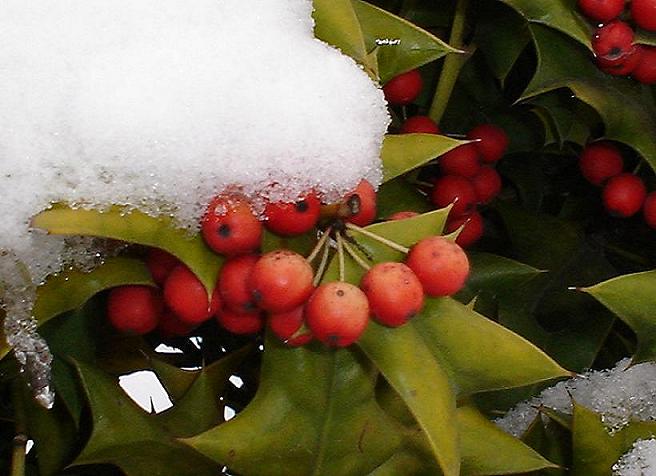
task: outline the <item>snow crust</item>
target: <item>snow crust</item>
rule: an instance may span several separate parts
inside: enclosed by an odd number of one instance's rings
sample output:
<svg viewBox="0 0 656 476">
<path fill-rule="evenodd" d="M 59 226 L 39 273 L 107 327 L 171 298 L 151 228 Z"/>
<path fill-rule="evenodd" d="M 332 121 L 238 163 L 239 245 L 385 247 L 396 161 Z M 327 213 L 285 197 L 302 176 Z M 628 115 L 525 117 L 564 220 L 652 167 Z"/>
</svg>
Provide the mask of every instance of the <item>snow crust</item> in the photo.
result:
<svg viewBox="0 0 656 476">
<path fill-rule="evenodd" d="M 543 406 L 568 414 L 572 414 L 572 400 L 602 415 L 602 420 L 610 434 L 626 426 L 631 420 L 648 421 L 656 421 L 656 364 L 651 362 L 630 366 L 630 359 L 622 359 L 614 368 L 600 371 L 589 371 L 569 380 L 563 381 L 546 389 L 536 397 L 518 404 L 501 418 L 496 420 L 496 424 L 512 435 L 519 437 L 525 432 L 538 415 L 538 407 Z"/>
<path fill-rule="evenodd" d="M 652 439 L 643 440 L 637 440 L 630 451 L 623 455 L 613 467 L 613 476 L 637 476 L 656 475 L 656 439 Z"/>
</svg>

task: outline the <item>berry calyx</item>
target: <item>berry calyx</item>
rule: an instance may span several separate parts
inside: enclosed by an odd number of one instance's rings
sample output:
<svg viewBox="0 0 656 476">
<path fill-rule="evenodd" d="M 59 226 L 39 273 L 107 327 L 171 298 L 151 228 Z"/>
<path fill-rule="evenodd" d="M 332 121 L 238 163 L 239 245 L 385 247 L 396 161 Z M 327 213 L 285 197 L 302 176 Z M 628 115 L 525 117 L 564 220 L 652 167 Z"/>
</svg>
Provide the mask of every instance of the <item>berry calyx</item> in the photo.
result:
<svg viewBox="0 0 656 476">
<path fill-rule="evenodd" d="M 405 121 L 401 127 L 400 132 L 405 134 L 408 133 L 418 133 L 439 134 L 440 132 L 439 126 L 430 118 L 431 117 L 420 115 L 410 117 Z"/>
<path fill-rule="evenodd" d="M 604 188 L 602 196 L 604 205 L 608 212 L 615 216 L 624 218 L 632 216 L 640 210 L 647 195 L 645 186 L 643 182 L 638 176 L 628 173 L 624 173 L 614 177 L 609 180 Z"/>
<path fill-rule="evenodd" d="M 292 251 L 283 249 L 270 252 L 263 255 L 255 264 L 250 274 L 249 283 L 252 299 L 259 307 L 272 313 L 280 313 L 290 311 L 304 303 L 313 292 L 313 269 L 304 257 Z"/>
<path fill-rule="evenodd" d="M 424 294 L 422 284 L 412 270 L 406 264 L 394 262 L 378 263 L 368 270 L 361 280 L 360 287 L 364 292 L 369 302 L 372 317 L 378 322 L 389 327 L 397 327 L 404 324 L 421 311 L 424 303 Z"/>
<path fill-rule="evenodd" d="M 425 293 L 432 297 L 447 296 L 453 295 L 463 287 L 469 274 L 469 262 L 467 256 L 459 245 L 441 236 L 433 236 L 421 240 L 411 248 L 406 259 L 406 264 L 414 271 L 422 285 Z"/>
<path fill-rule="evenodd" d="M 468 248 L 480 240 L 484 231 L 484 222 L 482 216 L 477 212 L 473 212 L 472 214 L 460 217 L 448 218 L 446 223 L 445 230 L 449 233 L 454 232 L 462 226 L 463 226 L 455 241 L 456 244 L 463 248 Z"/>
<path fill-rule="evenodd" d="M 138 335 L 142 335 L 152 331 L 156 328 L 164 307 L 159 291 L 149 286 L 135 285 L 116 287 L 110 291 L 107 306 L 107 317 L 114 328 L 121 332 Z"/>
<path fill-rule="evenodd" d="M 208 298 L 207 291 L 201 282 L 190 269 L 183 265 L 179 265 L 169 275 L 164 285 L 164 300 L 171 310 L 176 313 L 180 320 L 192 326 L 197 325 L 207 320 L 218 311 L 221 306 L 220 295 L 217 286 L 212 295 L 211 302 Z"/>
<path fill-rule="evenodd" d="M 312 191 L 299 200 L 293 203 L 277 202 L 267 204 L 264 211 L 266 228 L 275 233 L 282 236 L 293 236 L 302 234 L 310 230 L 315 227 L 320 217 L 321 205 L 319 198 Z"/>
<path fill-rule="evenodd" d="M 227 260 L 224 264 L 220 272 L 218 284 L 218 288 L 224 307 L 236 312 L 246 313 L 255 311 L 258 308 L 252 298 L 251 290 L 249 282 L 250 275 L 255 265 L 259 259 L 259 255 L 249 254 L 234 257 Z"/>
<path fill-rule="evenodd" d="M 150 248 L 146 257 L 146 265 L 156 283 L 161 287 L 172 270 L 181 263 L 179 259 L 167 252 L 158 248 Z"/>
<path fill-rule="evenodd" d="M 477 174 L 481 168 L 481 161 L 479 152 L 473 143 L 463 145 L 451 150 L 440 157 L 438 163 L 443 174 L 446 175 L 457 175 L 465 177 L 471 177 Z"/>
<path fill-rule="evenodd" d="M 656 229 L 656 192 L 652 192 L 647 195 L 643 207 L 643 215 L 646 223 L 650 228 Z"/>
<path fill-rule="evenodd" d="M 640 28 L 649 31 L 656 31 L 656 0 L 631 0 L 631 14 L 634 21 Z"/>
<path fill-rule="evenodd" d="M 582 152 L 579 161 L 579 167 L 584 178 L 592 184 L 600 186 L 610 178 L 620 174 L 623 170 L 623 159 L 620 151 L 616 146 L 609 142 L 605 141 L 601 141 L 587 145 Z"/>
<path fill-rule="evenodd" d="M 264 319 L 259 311 L 244 313 L 235 312 L 229 309 L 222 309 L 217 313 L 216 318 L 219 324 L 225 329 L 234 334 L 243 335 L 257 333 L 264 327 Z"/>
<path fill-rule="evenodd" d="M 453 175 L 447 175 L 436 180 L 431 195 L 431 201 L 437 208 L 443 208 L 453 203 L 450 215 L 457 216 L 467 214 L 474 210 L 477 200 L 475 189 L 471 182 L 465 177 Z"/>
<path fill-rule="evenodd" d="M 642 49 L 642 54 L 638 63 L 632 72 L 633 78 L 644 84 L 656 84 L 656 47 L 651 47 L 643 46 Z"/>
<path fill-rule="evenodd" d="M 608 22 L 618 17 L 624 9 L 625 0 L 578 0 L 578 6 L 582 13 L 591 19 L 601 22 Z"/>
<path fill-rule="evenodd" d="M 353 223 L 359 226 L 365 226 L 371 224 L 375 219 L 377 211 L 377 200 L 376 193 L 373 187 L 368 181 L 362 179 L 354 191 L 345 196 L 344 201 L 347 205 L 350 215 L 346 217 L 346 221 Z"/>
<path fill-rule="evenodd" d="M 232 196 L 218 196 L 209 205 L 206 213 L 202 220 L 201 228 L 202 236 L 209 247 L 219 254 L 232 255 L 255 252 L 260 246 L 262 234 L 262 225 L 253 213 L 249 204 L 244 198 Z"/>
<path fill-rule="evenodd" d="M 592 39 L 592 46 L 596 56 L 606 61 L 621 60 L 632 48 L 634 37 L 634 32 L 628 24 L 619 20 L 615 20 L 603 26 L 597 30 Z"/>
<path fill-rule="evenodd" d="M 480 171 L 470 179 L 475 191 L 479 203 L 486 204 L 488 203 L 500 193 L 502 186 L 502 182 L 501 178 L 495 169 L 486 165 L 485 167 L 481 167 Z"/>
<path fill-rule="evenodd" d="M 362 335 L 368 323 L 370 310 L 367 298 L 363 291 L 351 284 L 344 282 L 339 281 L 322 284 L 316 289 L 306 304 L 306 322 L 312 333 L 318 340 L 331 347 L 345 347 L 353 343 Z"/>
<path fill-rule="evenodd" d="M 383 86 L 383 90 L 386 100 L 393 105 L 406 105 L 412 103 L 418 96 L 422 88 L 423 84 L 419 70 L 415 69 L 396 76 L 390 80 Z"/>
<path fill-rule="evenodd" d="M 491 124 L 482 124 L 473 128 L 466 136 L 470 139 L 478 139 L 478 141 L 473 143 L 474 147 L 479 150 L 483 162 L 492 163 L 497 161 L 503 157 L 509 145 L 509 139 L 506 133 L 501 127 Z"/>
<path fill-rule="evenodd" d="M 312 334 L 308 328 L 304 326 L 304 316 L 305 306 L 300 306 L 286 313 L 271 314 L 268 319 L 268 323 L 269 327 L 274 334 L 287 345 L 291 347 L 296 347 L 304 345 L 310 342 L 313 338 Z"/>
</svg>

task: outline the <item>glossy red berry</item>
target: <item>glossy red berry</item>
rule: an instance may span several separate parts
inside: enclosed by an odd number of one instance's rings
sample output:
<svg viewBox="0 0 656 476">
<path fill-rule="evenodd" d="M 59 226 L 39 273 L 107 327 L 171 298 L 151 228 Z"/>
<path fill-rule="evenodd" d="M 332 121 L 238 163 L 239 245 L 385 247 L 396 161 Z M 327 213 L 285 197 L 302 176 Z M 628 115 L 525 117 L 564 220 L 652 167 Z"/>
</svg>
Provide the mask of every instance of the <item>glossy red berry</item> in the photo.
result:
<svg viewBox="0 0 656 476">
<path fill-rule="evenodd" d="M 290 250 L 277 250 L 264 254 L 257 262 L 250 273 L 249 283 L 253 300 L 259 307 L 272 313 L 280 313 L 290 311 L 304 303 L 309 297 L 313 290 L 313 269 L 304 257 Z"/>
<path fill-rule="evenodd" d="M 484 232 L 484 222 L 479 212 L 473 212 L 472 214 L 460 217 L 448 218 L 445 229 L 449 233 L 454 232 L 462 226 L 465 225 L 454 242 L 462 248 L 468 248 L 480 240 Z"/>
<path fill-rule="evenodd" d="M 397 327 L 404 324 L 421 311 L 424 303 L 424 291 L 421 283 L 412 270 L 406 264 L 395 262 L 385 262 L 374 265 L 363 277 L 360 286 L 368 299 L 372 317 L 381 324 L 392 327 Z"/>
<path fill-rule="evenodd" d="M 377 200 L 376 193 L 372 185 L 366 180 L 361 180 L 355 190 L 345 196 L 344 201 L 351 212 L 350 216 L 346 218 L 347 221 L 359 226 L 365 226 L 371 224 L 375 219 L 377 211 Z"/>
<path fill-rule="evenodd" d="M 623 173 L 610 179 L 605 186 L 602 194 L 604 206 L 608 212 L 617 217 L 628 217 L 633 215 L 640 210 L 646 197 L 646 188 L 643 182 L 638 176 L 628 173 Z"/>
<path fill-rule="evenodd" d="M 412 211 L 401 211 L 393 214 L 388 217 L 387 219 L 392 221 L 397 220 L 401 220 L 414 217 L 419 215 L 419 213 Z"/>
<path fill-rule="evenodd" d="M 619 20 L 615 20 L 603 26 L 597 30 L 592 39 L 592 45 L 596 56 L 605 61 L 612 61 L 622 59 L 631 49 L 633 45 L 634 33 L 630 26 L 626 23 Z"/>
<path fill-rule="evenodd" d="M 656 192 L 652 192 L 647 195 L 643 207 L 643 215 L 646 223 L 650 228 L 656 229 Z"/>
<path fill-rule="evenodd" d="M 440 132 L 438 125 L 430 118 L 431 117 L 420 115 L 410 117 L 405 121 L 401 127 L 400 132 L 405 134 L 406 133 L 416 133 L 439 134 Z"/>
<path fill-rule="evenodd" d="M 268 323 L 269 327 L 274 334 L 288 346 L 295 347 L 305 345 L 310 342 L 313 338 L 312 334 L 308 328 L 304 326 L 305 316 L 305 306 L 300 306 L 286 313 L 271 314 L 268 319 Z"/>
<path fill-rule="evenodd" d="M 332 347 L 345 347 L 353 343 L 362 335 L 368 323 L 370 310 L 366 295 L 357 286 L 344 282 L 331 282 L 320 285 L 314 292 L 306 305 L 306 322 L 312 333 L 318 340 Z"/>
<path fill-rule="evenodd" d="M 225 329 L 234 334 L 240 335 L 257 333 L 264 327 L 264 320 L 260 311 L 256 311 L 247 313 L 238 313 L 228 309 L 222 309 L 217 313 L 216 318 L 219 324 Z"/>
<path fill-rule="evenodd" d="M 590 143 L 584 149 L 579 160 L 579 167 L 584 178 L 592 184 L 600 186 L 610 178 L 620 174 L 623 170 L 623 160 L 621 152 L 616 146 L 609 142 L 605 141 Z"/>
<path fill-rule="evenodd" d="M 634 79 L 644 84 L 656 84 L 656 47 L 646 47 L 642 47 L 642 54 L 639 62 L 633 70 L 632 75 Z"/>
<path fill-rule="evenodd" d="M 123 333 L 142 335 L 152 331 L 156 328 L 163 310 L 163 302 L 157 289 L 147 286 L 129 285 L 115 288 L 110 291 L 107 306 L 107 316 L 114 328 Z"/>
<path fill-rule="evenodd" d="M 415 273 L 422 284 L 425 293 L 433 297 L 453 295 L 463 287 L 469 274 L 469 262 L 466 254 L 460 246 L 441 236 L 433 236 L 421 240 L 411 248 L 406 259 L 406 263 Z"/>
<path fill-rule="evenodd" d="M 264 225 L 272 232 L 282 236 L 290 236 L 299 235 L 307 232 L 315 227 L 320 217 L 321 203 L 315 192 L 311 192 L 299 200 L 293 203 L 285 202 L 276 202 L 267 204 L 264 211 L 265 219 Z"/>
<path fill-rule="evenodd" d="M 150 248 L 146 257 L 146 264 L 155 282 L 161 286 L 174 268 L 181 263 L 179 259 L 167 252 L 158 248 Z"/>
<path fill-rule="evenodd" d="M 475 191 L 479 203 L 486 204 L 488 203 L 500 193 L 502 186 L 502 182 L 501 178 L 495 169 L 491 167 L 485 166 L 474 176 L 470 179 Z"/>
<path fill-rule="evenodd" d="M 386 100 L 393 105 L 406 105 L 411 103 L 416 99 L 420 92 L 423 84 L 421 76 L 418 70 L 414 69 L 405 73 L 403 73 L 393 78 L 384 85 L 383 89 Z"/>
<path fill-rule="evenodd" d="M 166 338 L 185 336 L 189 334 L 197 326 L 191 325 L 181 320 L 174 312 L 167 308 L 165 308 L 160 318 L 157 329 L 161 337 Z"/>
<path fill-rule="evenodd" d="M 253 213 L 249 204 L 244 198 L 232 196 L 219 196 L 211 202 L 202 221 L 201 227 L 202 235 L 209 247 L 219 254 L 232 255 L 255 252 L 260 246 L 262 234 L 262 225 Z"/>
<path fill-rule="evenodd" d="M 250 254 L 246 255 L 241 255 L 228 259 L 224 264 L 219 275 L 218 288 L 222 301 L 224 307 L 236 312 L 242 313 L 255 311 L 258 307 L 253 300 L 249 283 L 250 275 L 255 265 L 259 259 L 259 255 Z"/>
<path fill-rule="evenodd" d="M 641 45 L 633 45 L 625 54 L 619 57 L 609 60 L 602 57 L 597 57 L 597 63 L 601 70 L 609 74 L 619 76 L 626 76 L 633 73 L 642 60 L 644 49 Z"/>
<path fill-rule="evenodd" d="M 641 28 L 648 31 L 656 31 L 656 0 L 631 0 L 631 14 L 635 23 Z"/>
<path fill-rule="evenodd" d="M 495 162 L 502 158 L 508 147 L 509 143 L 509 139 L 505 131 L 501 127 L 491 124 L 482 124 L 473 128 L 467 135 L 470 140 L 479 139 L 472 144 L 480 151 L 482 161 L 489 163 Z"/>
<path fill-rule="evenodd" d="M 211 302 L 208 298 L 207 291 L 201 282 L 190 269 L 183 265 L 179 265 L 169 275 L 164 285 L 164 300 L 171 310 L 176 313 L 180 320 L 192 326 L 197 325 L 207 320 L 218 311 L 221 306 L 220 295 L 217 287 L 213 292 Z"/>
<path fill-rule="evenodd" d="M 451 216 L 457 216 L 469 213 L 474 210 L 477 200 L 476 192 L 470 180 L 464 177 L 452 175 L 447 175 L 436 180 L 431 195 L 431 201 L 437 208 L 443 208 L 453 203 L 453 206 L 450 212 Z"/>
<path fill-rule="evenodd" d="M 623 12 L 624 8 L 625 0 L 578 0 L 578 6 L 582 13 L 589 18 L 603 23 L 608 22 L 618 17 Z"/>
<path fill-rule="evenodd" d="M 457 175 L 465 177 L 471 177 L 477 174 L 481 168 L 481 157 L 477 148 L 472 144 L 465 144 L 449 151 L 441 156 L 438 162 L 440 169 L 444 175 Z"/>
</svg>

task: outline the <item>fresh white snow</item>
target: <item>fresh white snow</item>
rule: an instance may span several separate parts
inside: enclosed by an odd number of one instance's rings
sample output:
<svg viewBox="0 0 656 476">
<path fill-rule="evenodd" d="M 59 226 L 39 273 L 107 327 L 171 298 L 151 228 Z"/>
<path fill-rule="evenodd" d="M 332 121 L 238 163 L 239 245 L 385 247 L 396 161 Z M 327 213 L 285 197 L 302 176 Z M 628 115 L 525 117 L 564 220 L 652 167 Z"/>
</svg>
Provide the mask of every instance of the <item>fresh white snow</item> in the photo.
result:
<svg viewBox="0 0 656 476">
<path fill-rule="evenodd" d="M 649 439 L 647 440 L 637 440 L 630 451 L 623 455 L 613 467 L 613 476 L 643 476 L 656 475 L 656 439 Z"/>
</svg>

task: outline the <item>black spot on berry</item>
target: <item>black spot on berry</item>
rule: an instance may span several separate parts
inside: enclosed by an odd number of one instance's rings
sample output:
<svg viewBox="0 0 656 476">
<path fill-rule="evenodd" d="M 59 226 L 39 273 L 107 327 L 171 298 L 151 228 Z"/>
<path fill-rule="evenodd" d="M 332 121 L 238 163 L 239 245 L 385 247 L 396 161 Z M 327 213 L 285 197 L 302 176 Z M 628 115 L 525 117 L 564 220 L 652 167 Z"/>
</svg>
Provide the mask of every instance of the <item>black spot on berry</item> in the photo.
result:
<svg viewBox="0 0 656 476">
<path fill-rule="evenodd" d="M 340 339 L 339 335 L 333 334 L 331 334 L 327 336 L 328 344 L 334 346 L 339 344 Z"/>
<path fill-rule="evenodd" d="M 308 203 L 304 200 L 300 200 L 302 201 L 296 202 L 295 207 L 298 213 L 304 213 L 308 211 L 309 207 Z"/>
<path fill-rule="evenodd" d="M 353 195 L 349 197 L 347 201 L 347 205 L 351 214 L 351 215 L 355 215 L 361 212 L 361 199 L 359 195 L 357 194 L 353 194 Z"/>
<path fill-rule="evenodd" d="M 231 233 L 231 229 L 230 225 L 224 224 L 222 224 L 217 231 L 220 237 L 226 238 L 230 237 Z"/>
<path fill-rule="evenodd" d="M 337 290 L 336 294 L 340 297 L 344 296 L 344 294 L 345 294 L 343 290 Z"/>
<path fill-rule="evenodd" d="M 611 49 L 608 54 L 608 56 L 614 57 L 619 56 L 622 52 L 622 48 L 616 46 L 612 48 Z"/>
<path fill-rule="evenodd" d="M 260 302 L 262 299 L 262 295 L 260 291 L 256 289 L 255 289 L 251 291 L 251 295 L 252 297 L 254 302 Z"/>
</svg>

